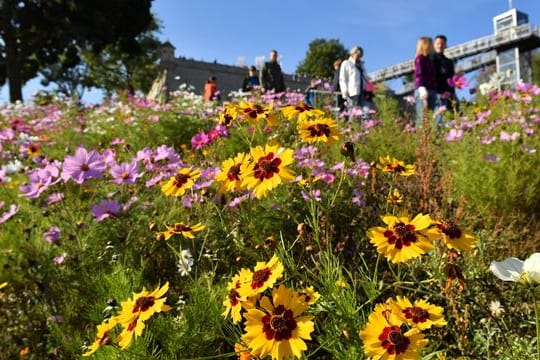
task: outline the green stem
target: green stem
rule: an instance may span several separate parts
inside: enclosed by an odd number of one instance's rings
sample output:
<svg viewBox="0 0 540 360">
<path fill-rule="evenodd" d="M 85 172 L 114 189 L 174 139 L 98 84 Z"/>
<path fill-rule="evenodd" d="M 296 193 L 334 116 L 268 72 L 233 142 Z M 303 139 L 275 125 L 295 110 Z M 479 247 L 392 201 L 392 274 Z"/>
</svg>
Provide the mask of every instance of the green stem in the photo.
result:
<svg viewBox="0 0 540 360">
<path fill-rule="evenodd" d="M 536 293 L 535 295 L 536 288 L 533 288 L 531 292 L 532 292 L 532 295 L 534 303 L 535 318 L 536 326 L 536 341 L 537 355 L 537 359 L 540 360 L 540 311 L 537 299 L 536 298 Z"/>
</svg>

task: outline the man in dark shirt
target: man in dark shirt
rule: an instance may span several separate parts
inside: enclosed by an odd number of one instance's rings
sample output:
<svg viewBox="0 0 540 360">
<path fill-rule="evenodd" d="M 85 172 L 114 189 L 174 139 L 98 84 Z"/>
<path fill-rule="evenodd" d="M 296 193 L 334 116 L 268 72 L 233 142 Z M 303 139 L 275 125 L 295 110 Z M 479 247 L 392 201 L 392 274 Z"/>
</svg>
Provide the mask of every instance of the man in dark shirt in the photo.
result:
<svg viewBox="0 0 540 360">
<path fill-rule="evenodd" d="M 443 35 L 436 35 L 434 42 L 434 60 L 436 65 L 437 75 L 437 92 L 440 99 L 440 103 L 445 106 L 450 111 L 459 111 L 459 104 L 454 87 L 449 85 L 448 80 L 452 78 L 455 74 L 454 63 L 452 60 L 445 56 L 444 51 L 446 48 L 447 38 Z"/>
<path fill-rule="evenodd" d="M 285 91 L 285 85 L 283 75 L 279 63 L 277 62 L 278 54 L 276 50 L 272 50 L 270 53 L 270 61 L 266 62 L 261 69 L 260 74 L 260 83 L 262 87 L 263 92 L 270 91 L 272 90 L 277 93 Z"/>
</svg>

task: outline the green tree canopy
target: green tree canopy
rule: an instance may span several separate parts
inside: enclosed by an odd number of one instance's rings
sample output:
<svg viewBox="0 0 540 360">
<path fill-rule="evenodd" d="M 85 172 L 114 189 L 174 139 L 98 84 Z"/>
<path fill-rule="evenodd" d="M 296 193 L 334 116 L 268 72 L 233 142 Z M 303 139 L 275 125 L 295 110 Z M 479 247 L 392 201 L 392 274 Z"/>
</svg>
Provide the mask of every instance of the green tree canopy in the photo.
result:
<svg viewBox="0 0 540 360">
<path fill-rule="evenodd" d="M 65 71 L 80 64 L 80 49 L 88 49 L 96 54 L 111 44 L 117 44 L 124 52 L 131 53 L 137 50 L 136 37 L 147 29 L 152 23 L 151 0 L 53 0 L 49 1 L 31 0 L 0 0 L 0 84 L 9 83 L 10 101 L 22 100 L 22 86 L 37 75 L 40 69 L 59 62 Z"/>
<path fill-rule="evenodd" d="M 334 73 L 333 63 L 337 58 L 346 59 L 348 56 L 348 52 L 338 39 L 328 39 L 317 38 L 310 42 L 305 58 L 297 67 L 296 72 L 300 74 L 304 74 L 315 77 L 324 78 L 331 78 Z"/>
</svg>

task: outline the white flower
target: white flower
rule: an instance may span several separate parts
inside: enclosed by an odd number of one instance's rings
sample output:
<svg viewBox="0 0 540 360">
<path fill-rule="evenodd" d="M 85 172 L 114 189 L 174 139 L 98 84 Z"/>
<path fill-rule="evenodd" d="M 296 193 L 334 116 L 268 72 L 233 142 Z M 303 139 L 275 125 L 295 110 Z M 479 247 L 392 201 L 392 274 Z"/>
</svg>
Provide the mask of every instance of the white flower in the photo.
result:
<svg viewBox="0 0 540 360">
<path fill-rule="evenodd" d="M 185 276 L 189 274 L 191 272 L 191 268 L 194 262 L 194 260 L 189 250 L 182 250 L 180 259 L 177 265 L 179 271 L 181 276 Z"/>
<path fill-rule="evenodd" d="M 505 311 L 504 307 L 501 304 L 498 300 L 496 300 L 489 303 L 489 310 L 493 316 L 497 317 L 503 314 Z"/>
<path fill-rule="evenodd" d="M 534 253 L 529 258 L 524 261 L 513 257 L 508 258 L 501 262 L 493 261 L 490 266 L 490 269 L 496 277 L 504 281 L 510 281 L 528 284 L 540 284 L 540 253 Z"/>
</svg>

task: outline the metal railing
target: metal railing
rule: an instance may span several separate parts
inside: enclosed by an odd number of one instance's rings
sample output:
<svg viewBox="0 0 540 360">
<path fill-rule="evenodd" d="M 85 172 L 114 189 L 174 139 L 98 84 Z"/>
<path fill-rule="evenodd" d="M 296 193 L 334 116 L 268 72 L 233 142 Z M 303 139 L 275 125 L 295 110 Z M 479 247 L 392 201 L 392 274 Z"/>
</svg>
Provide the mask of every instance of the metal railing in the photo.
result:
<svg viewBox="0 0 540 360">
<path fill-rule="evenodd" d="M 533 36 L 540 37 L 540 31 L 538 27 L 534 27 L 530 24 L 524 24 L 519 26 L 509 28 L 499 32 L 500 33 L 485 36 L 460 44 L 450 47 L 445 50 L 445 55 L 453 60 L 457 60 L 493 50 L 509 45 L 513 43 L 517 43 Z M 394 65 L 369 73 L 370 79 L 375 82 L 388 80 L 408 74 L 413 72 L 414 60 L 408 60 L 401 63 Z"/>
</svg>

